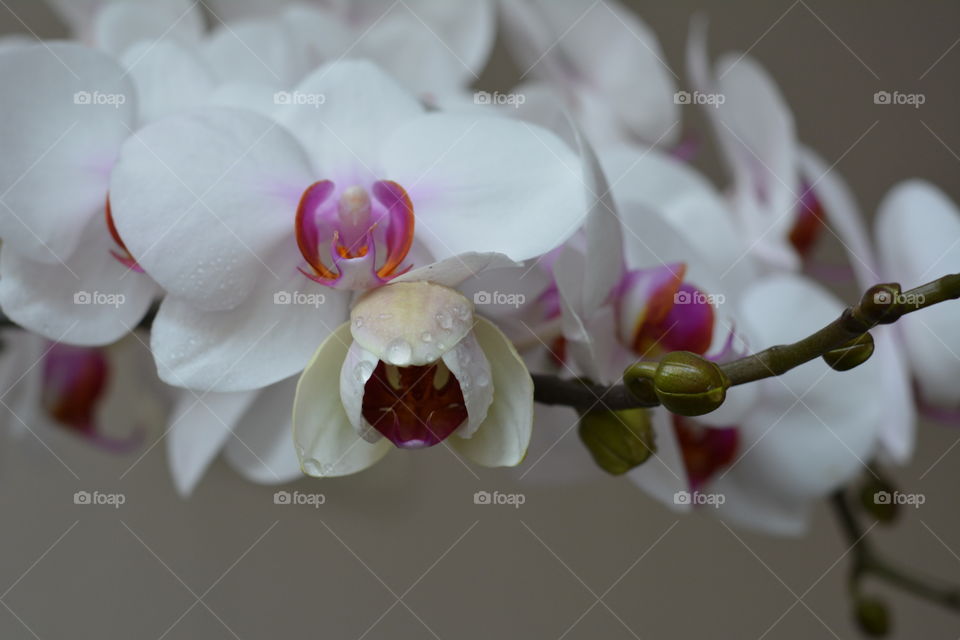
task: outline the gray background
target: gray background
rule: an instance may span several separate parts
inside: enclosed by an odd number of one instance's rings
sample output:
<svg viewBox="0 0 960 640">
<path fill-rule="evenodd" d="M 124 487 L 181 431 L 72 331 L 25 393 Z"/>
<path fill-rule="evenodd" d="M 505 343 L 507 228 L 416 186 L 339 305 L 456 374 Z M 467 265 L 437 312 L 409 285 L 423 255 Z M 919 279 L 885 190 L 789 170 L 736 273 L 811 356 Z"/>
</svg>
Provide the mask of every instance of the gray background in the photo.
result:
<svg viewBox="0 0 960 640">
<path fill-rule="evenodd" d="M 299 483 L 293 488 L 327 495 L 321 509 L 273 505 L 273 488 L 245 484 L 222 463 L 216 464 L 190 501 L 179 500 L 168 477 L 163 445 L 139 461 L 102 455 L 63 433 L 40 432 L 44 445 L 32 438 L 4 445 L 0 502 L 0 638 L 34 638 L 272 638 L 276 637 L 385 638 L 572 638 L 769 638 L 854 637 L 845 589 L 845 543 L 825 507 L 819 508 L 810 534 L 801 540 L 775 539 L 732 530 L 701 514 L 679 519 L 626 484 L 612 479 L 574 489 L 519 486 L 508 472 L 465 467 L 443 448 L 413 455 L 396 454 L 367 473 L 350 479 Z M 960 94 L 954 87 L 960 66 L 960 4 L 945 2 L 630 2 L 658 33 L 672 67 L 683 77 L 683 51 L 689 17 L 700 10 L 711 18 L 711 52 L 748 49 L 775 75 L 797 116 L 800 137 L 832 162 L 846 153 L 839 166 L 869 212 L 896 180 L 924 175 L 959 200 Z M 892 528 L 873 532 L 883 548 L 922 570 L 960 582 L 960 535 L 956 491 L 960 473 L 959 431 L 924 423 L 914 463 L 894 474 L 905 491 L 925 493 L 928 502 Z M 879 585 L 893 605 L 896 638 L 958 638 L 960 617 Z M 0 33 L 35 31 L 48 38 L 64 31 L 39 0 L 0 1 Z M 72 504 L 77 489 L 124 492 L 128 502 L 120 510 Z M 524 491 L 527 502 L 521 509 L 474 505 L 472 495 L 478 490 Z M 874 91 L 924 92 L 928 102 L 920 109 L 873 105 Z M 482 85 L 507 88 L 516 73 L 500 51 Z M 691 108 L 686 126 L 700 125 Z M 712 171 L 712 153 L 703 162 Z"/>
</svg>

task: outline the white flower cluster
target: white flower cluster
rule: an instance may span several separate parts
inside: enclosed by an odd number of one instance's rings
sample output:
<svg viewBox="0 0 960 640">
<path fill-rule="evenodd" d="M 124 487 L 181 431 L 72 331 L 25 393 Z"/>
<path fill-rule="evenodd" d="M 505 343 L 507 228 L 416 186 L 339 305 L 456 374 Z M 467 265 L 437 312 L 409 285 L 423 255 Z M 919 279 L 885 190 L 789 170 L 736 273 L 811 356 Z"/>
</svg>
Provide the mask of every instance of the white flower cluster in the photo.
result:
<svg viewBox="0 0 960 640">
<path fill-rule="evenodd" d="M 874 242 L 840 176 L 797 140 L 792 114 L 770 76 L 748 56 L 708 60 L 702 24 L 690 33 L 689 87 L 680 90 L 651 29 L 611 0 L 585 13 L 580 3 L 545 0 L 426 0 L 300 3 L 211 0 L 207 15 L 190 0 L 102 0 L 84 3 L 54 1 L 74 27 L 76 41 L 0 43 L 0 240 L 0 309 L 19 329 L 4 333 L 8 403 L 37 420 L 52 419 L 112 448 L 136 447 L 142 433 L 103 434 L 105 410 L 114 424 L 160 424 L 177 488 L 187 495 L 220 452 L 249 481 L 281 484 L 299 475 L 340 476 L 366 469 L 391 450 L 445 444 L 482 466 L 515 466 L 527 457 L 534 478 L 561 475 L 564 482 L 597 471 L 584 448 L 563 435 L 578 419 L 572 408 L 534 408 L 531 370 L 615 384 L 628 364 L 688 350 L 719 362 L 805 335 L 836 317 L 843 305 L 813 278 L 811 246 L 825 231 L 841 239 L 859 285 L 894 279 L 908 286 L 960 268 L 960 211 L 933 186 L 919 181 L 897 186 L 881 206 Z M 877 354 L 863 366 L 841 375 L 820 362 L 732 392 L 721 410 L 695 419 L 650 410 L 657 452 L 626 476 L 672 509 L 689 510 L 700 502 L 675 496 L 719 496 L 708 511 L 743 524 L 785 534 L 803 529 L 811 503 L 853 479 L 877 455 L 902 463 L 911 455 L 917 403 L 946 412 L 960 408 L 957 312 L 940 307 L 876 332 Z M 700 107 L 706 114 L 733 182 L 722 192 L 692 166 L 680 134 L 684 111 Z M 509 90 L 473 91 L 492 49 L 497 22 L 526 83 Z M 42 399 L 20 380 L 38 357 Z M 108 376 L 123 361 L 139 375 Z M 172 411 L 165 411 L 170 386 L 178 391 Z M 136 330 L 150 316 L 150 337 Z"/>
</svg>

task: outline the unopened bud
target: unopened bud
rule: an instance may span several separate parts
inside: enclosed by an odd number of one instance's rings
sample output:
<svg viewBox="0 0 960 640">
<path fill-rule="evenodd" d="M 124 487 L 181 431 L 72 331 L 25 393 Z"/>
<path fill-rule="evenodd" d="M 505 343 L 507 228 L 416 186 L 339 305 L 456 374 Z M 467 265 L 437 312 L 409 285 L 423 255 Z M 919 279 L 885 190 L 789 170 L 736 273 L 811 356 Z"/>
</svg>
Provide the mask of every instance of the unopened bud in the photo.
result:
<svg viewBox="0 0 960 640">
<path fill-rule="evenodd" d="M 874 341 L 870 333 L 864 333 L 841 347 L 827 352 L 822 356 L 824 361 L 833 369 L 837 371 L 848 371 L 866 362 L 874 352 Z"/>
<path fill-rule="evenodd" d="M 855 603 L 855 614 L 861 630 L 868 635 L 874 637 L 883 637 L 889 634 L 890 628 L 890 619 L 888 608 L 884 602 L 878 598 L 866 596 L 859 596 Z"/>
<path fill-rule="evenodd" d="M 619 475 L 627 472 L 649 459 L 656 450 L 654 434 L 649 413 L 646 409 L 631 409 L 619 411 L 595 411 L 587 413 L 580 418 L 579 435 L 597 464 L 610 474 Z"/>
<path fill-rule="evenodd" d="M 673 413 L 687 417 L 697 416 L 712 412 L 721 406 L 725 399 L 726 390 L 730 385 L 729 380 L 717 364 L 699 355 L 690 352 L 679 351 L 666 354 L 658 363 L 639 363 L 627 369 L 624 375 L 625 384 L 631 391 L 641 388 L 647 380 L 652 381 L 656 395 L 663 406 Z"/>
<path fill-rule="evenodd" d="M 896 283 L 874 285 L 865 292 L 858 306 L 860 319 L 865 321 L 872 325 L 889 323 L 895 321 L 900 315 L 901 286 Z"/>
</svg>

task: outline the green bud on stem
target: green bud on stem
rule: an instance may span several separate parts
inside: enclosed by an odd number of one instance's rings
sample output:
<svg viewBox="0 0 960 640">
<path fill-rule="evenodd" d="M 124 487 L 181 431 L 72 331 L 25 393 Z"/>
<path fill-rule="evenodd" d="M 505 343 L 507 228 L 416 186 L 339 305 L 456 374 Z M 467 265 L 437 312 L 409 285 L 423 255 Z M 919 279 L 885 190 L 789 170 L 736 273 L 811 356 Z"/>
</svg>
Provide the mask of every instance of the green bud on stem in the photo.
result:
<svg viewBox="0 0 960 640">
<path fill-rule="evenodd" d="M 658 362 L 642 362 L 629 367 L 624 374 L 624 381 L 628 389 L 640 398 L 646 381 L 652 381 L 656 395 L 664 407 L 673 413 L 689 417 L 702 415 L 714 411 L 723 404 L 730 381 L 717 364 L 695 353 L 680 351 L 668 353 Z"/>
<path fill-rule="evenodd" d="M 591 411 L 581 416 L 578 434 L 598 465 L 610 474 L 619 475 L 625 473 L 649 459 L 656 450 L 653 430 L 649 413 L 646 409 L 631 409 L 620 411 Z"/>
<path fill-rule="evenodd" d="M 874 351 L 874 341 L 870 333 L 864 333 L 841 347 L 827 352 L 821 358 L 833 369 L 840 372 L 850 370 L 866 362 L 872 355 Z"/>
</svg>

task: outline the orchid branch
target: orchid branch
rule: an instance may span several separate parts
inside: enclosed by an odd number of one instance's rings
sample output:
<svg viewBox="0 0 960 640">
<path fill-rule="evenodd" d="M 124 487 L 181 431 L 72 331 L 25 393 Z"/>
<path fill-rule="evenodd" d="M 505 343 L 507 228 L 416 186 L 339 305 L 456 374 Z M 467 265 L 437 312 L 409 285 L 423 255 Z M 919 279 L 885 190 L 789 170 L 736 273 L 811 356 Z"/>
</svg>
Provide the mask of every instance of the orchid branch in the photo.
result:
<svg viewBox="0 0 960 640">
<path fill-rule="evenodd" d="M 903 292 L 898 284 L 879 284 L 868 289 L 857 305 L 848 308 L 834 321 L 805 338 L 789 345 L 777 345 L 716 367 L 726 378 L 725 387 L 740 385 L 780 375 L 819 357 L 826 357 L 834 368 L 844 371 L 862 362 L 872 353 L 872 341 L 862 338 L 877 325 L 894 323 L 903 316 L 949 300 L 960 298 L 960 274 L 952 274 Z M 628 369 L 624 376 L 628 383 L 605 386 L 578 379 L 562 379 L 552 375 L 534 374 L 535 400 L 541 404 L 564 405 L 586 410 L 599 406 L 612 411 L 660 406 L 664 397 L 655 380 L 656 363 L 641 362 Z"/>
<path fill-rule="evenodd" d="M 844 491 L 840 490 L 832 495 L 830 501 L 835 515 L 851 546 L 852 562 L 849 575 L 849 585 L 854 601 L 858 620 L 865 631 L 872 635 L 885 635 L 889 628 L 889 615 L 885 604 L 875 597 L 866 595 L 860 590 L 863 579 L 871 576 L 885 581 L 891 585 L 916 596 L 955 611 L 960 611 L 960 587 L 934 584 L 931 579 L 917 575 L 901 567 L 896 566 L 879 554 L 868 538 L 869 530 L 865 531 L 856 516 Z"/>
</svg>

